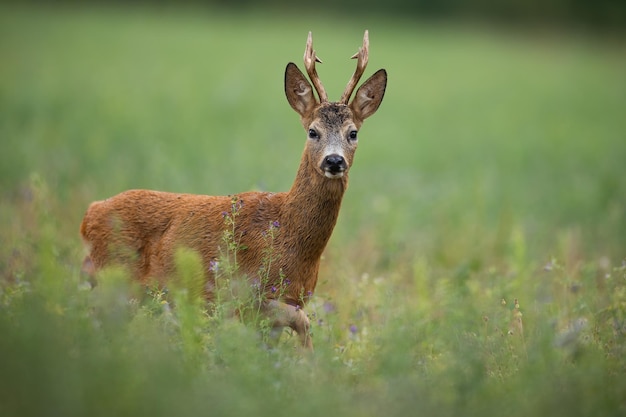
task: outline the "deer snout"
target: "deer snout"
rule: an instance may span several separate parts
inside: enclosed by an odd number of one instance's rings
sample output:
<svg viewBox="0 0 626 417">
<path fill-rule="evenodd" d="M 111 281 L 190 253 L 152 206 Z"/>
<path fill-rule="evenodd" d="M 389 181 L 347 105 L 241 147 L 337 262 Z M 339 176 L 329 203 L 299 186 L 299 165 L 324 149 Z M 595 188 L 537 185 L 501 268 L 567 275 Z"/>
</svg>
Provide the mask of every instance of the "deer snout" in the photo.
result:
<svg viewBox="0 0 626 417">
<path fill-rule="evenodd" d="M 342 177 L 348 166 L 343 156 L 336 154 L 327 155 L 323 160 L 321 168 L 324 172 L 326 177 L 331 178 L 337 178 Z"/>
</svg>

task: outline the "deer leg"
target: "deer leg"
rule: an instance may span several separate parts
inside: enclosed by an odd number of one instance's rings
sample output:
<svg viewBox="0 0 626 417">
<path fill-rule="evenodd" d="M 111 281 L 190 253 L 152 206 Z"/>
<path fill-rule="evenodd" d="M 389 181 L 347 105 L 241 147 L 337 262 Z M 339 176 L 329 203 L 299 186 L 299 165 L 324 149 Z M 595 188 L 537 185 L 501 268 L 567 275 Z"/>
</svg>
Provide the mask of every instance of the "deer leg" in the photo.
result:
<svg viewBox="0 0 626 417">
<path fill-rule="evenodd" d="M 81 276 L 87 280 L 93 289 L 97 285 L 96 276 L 95 278 L 96 273 L 96 269 L 94 264 L 90 256 L 86 255 L 83 261 L 81 269 Z"/>
<path fill-rule="evenodd" d="M 287 326 L 294 330 L 297 334 L 303 347 L 307 350 L 312 351 L 313 347 L 310 332 L 310 323 L 308 318 L 302 309 L 298 307 L 276 300 L 267 300 L 264 304 L 264 311 L 272 321 L 272 336 L 279 334 L 276 330 Z"/>
</svg>

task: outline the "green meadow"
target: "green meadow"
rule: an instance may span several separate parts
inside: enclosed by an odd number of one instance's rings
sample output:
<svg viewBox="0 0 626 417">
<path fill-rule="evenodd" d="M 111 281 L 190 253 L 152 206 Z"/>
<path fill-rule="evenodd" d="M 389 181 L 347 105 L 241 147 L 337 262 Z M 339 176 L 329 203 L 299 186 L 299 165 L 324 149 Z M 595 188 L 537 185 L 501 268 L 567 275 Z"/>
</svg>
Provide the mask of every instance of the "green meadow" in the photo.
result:
<svg viewBox="0 0 626 417">
<path fill-rule="evenodd" d="M 624 40 L 558 30 L 510 28 L 402 19 L 266 11 L 229 11 L 204 8 L 29 7 L 0 5 L 0 416 L 187 416 L 196 415 L 323 416 L 626 416 L 626 49 Z M 365 122 L 338 223 L 324 256 L 315 296 L 305 309 L 311 318 L 315 355 L 306 355 L 295 348 L 296 338 L 286 331 L 278 345 L 269 348 L 260 341 L 258 329 L 239 317 L 210 310 L 183 287 L 169 289 L 176 306 L 170 309 L 159 289 L 136 288 L 120 270 L 105 270 L 96 289 L 90 289 L 79 275 L 84 249 L 77 229 L 89 203 L 134 188 L 221 195 L 250 190 L 287 191 L 294 178 L 306 137 L 296 113 L 289 106 L 283 92 L 284 67 L 291 60 L 300 66 L 308 30 L 323 61 L 317 68 L 332 101 L 338 99 L 356 64 L 349 58 L 361 44 L 364 28 L 370 32 L 370 61 L 365 77 L 382 67 L 390 74 L 385 98 L 378 112 Z M 181 259 L 181 275 L 194 274 L 194 259 Z"/>
</svg>

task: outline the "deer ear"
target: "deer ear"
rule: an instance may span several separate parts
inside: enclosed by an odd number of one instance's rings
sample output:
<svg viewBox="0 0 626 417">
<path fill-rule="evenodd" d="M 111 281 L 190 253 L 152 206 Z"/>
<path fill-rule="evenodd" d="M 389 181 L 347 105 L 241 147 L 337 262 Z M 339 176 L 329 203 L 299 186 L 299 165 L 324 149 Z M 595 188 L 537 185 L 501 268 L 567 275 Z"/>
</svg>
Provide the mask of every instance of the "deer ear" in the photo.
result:
<svg viewBox="0 0 626 417">
<path fill-rule="evenodd" d="M 286 68 L 285 75 L 285 93 L 288 101 L 292 108 L 303 118 L 308 117 L 316 105 L 316 100 L 311 85 L 302 73 L 294 63 L 289 63 Z"/>
<path fill-rule="evenodd" d="M 383 99 L 386 87 L 387 79 L 387 74 L 385 70 L 381 68 L 359 87 L 354 98 L 350 104 L 350 107 L 357 118 L 362 121 L 364 120 L 376 112 Z"/>
</svg>

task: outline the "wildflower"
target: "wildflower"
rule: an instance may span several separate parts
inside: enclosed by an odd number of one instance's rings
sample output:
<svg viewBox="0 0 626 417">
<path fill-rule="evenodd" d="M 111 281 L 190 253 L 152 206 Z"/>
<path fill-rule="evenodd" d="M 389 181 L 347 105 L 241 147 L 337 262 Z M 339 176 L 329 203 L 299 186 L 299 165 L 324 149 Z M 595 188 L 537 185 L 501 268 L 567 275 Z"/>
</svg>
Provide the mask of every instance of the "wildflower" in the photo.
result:
<svg viewBox="0 0 626 417">
<path fill-rule="evenodd" d="M 231 203 L 231 208 L 233 212 L 235 212 L 239 210 L 243 207 L 244 203 L 242 199 L 236 200 L 238 199 L 233 199 Z"/>
<path fill-rule="evenodd" d="M 358 331 L 358 327 L 356 325 L 352 324 L 351 326 L 350 324 L 349 330 L 352 335 L 355 335 Z"/>
<path fill-rule="evenodd" d="M 221 213 L 223 218 L 224 218 L 228 217 L 229 213 L 225 211 L 224 211 Z"/>
<path fill-rule="evenodd" d="M 277 291 L 277 288 L 274 286 L 271 287 L 271 292 L 274 293 Z"/>
<path fill-rule="evenodd" d="M 276 220 L 272 222 L 272 227 L 277 229 L 278 228 L 280 227 L 280 223 Z"/>
<path fill-rule="evenodd" d="M 555 258 L 552 258 L 544 265 L 543 270 L 548 272 L 552 271 L 556 268 L 559 267 Z"/>
<path fill-rule="evenodd" d="M 215 273 L 217 273 L 219 265 L 219 262 L 216 260 L 214 259 L 209 262 L 209 271 Z"/>
</svg>

